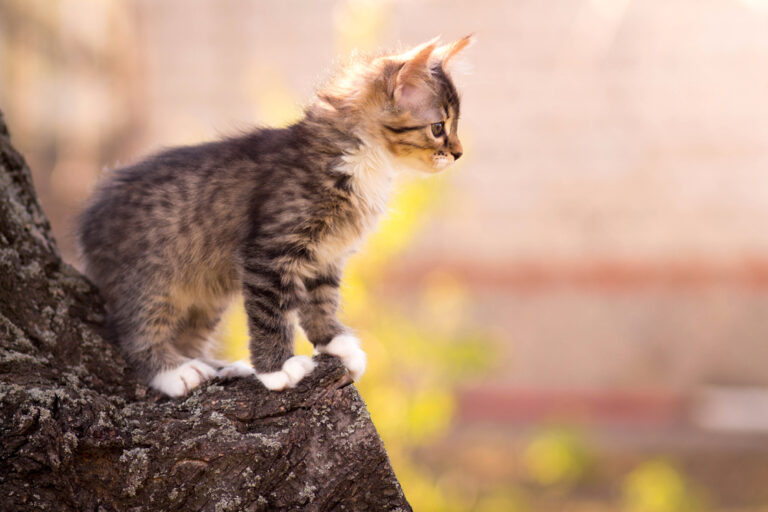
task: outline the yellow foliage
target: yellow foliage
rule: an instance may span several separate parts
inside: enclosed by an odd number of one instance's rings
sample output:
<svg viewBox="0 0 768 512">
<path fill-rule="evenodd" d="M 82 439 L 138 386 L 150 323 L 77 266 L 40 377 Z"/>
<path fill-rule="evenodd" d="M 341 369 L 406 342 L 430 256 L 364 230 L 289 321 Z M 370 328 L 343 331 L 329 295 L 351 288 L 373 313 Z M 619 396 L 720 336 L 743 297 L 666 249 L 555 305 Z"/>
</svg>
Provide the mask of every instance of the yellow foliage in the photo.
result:
<svg viewBox="0 0 768 512">
<path fill-rule="evenodd" d="M 531 510 L 524 496 L 518 492 L 514 492 L 510 489 L 496 489 L 496 490 L 481 498 L 473 510 L 477 512 L 523 512 Z"/>
<path fill-rule="evenodd" d="M 690 512 L 703 510 L 702 504 L 695 494 L 689 487 L 682 475 L 668 462 L 661 460 L 652 460 L 642 464 L 632 471 L 626 478 L 623 485 L 625 508 L 626 512 Z"/>
<path fill-rule="evenodd" d="M 232 302 L 224 314 L 218 330 L 218 337 L 222 342 L 217 356 L 223 359 L 231 361 L 242 360 L 249 360 L 247 318 L 242 296 L 240 296 Z"/>
<path fill-rule="evenodd" d="M 529 475 L 538 483 L 543 485 L 566 484 L 574 483 L 585 475 L 591 463 L 588 450 L 581 439 L 576 433 L 563 429 L 551 429 L 541 433 L 530 443 L 525 452 L 524 457 L 525 466 Z"/>
</svg>

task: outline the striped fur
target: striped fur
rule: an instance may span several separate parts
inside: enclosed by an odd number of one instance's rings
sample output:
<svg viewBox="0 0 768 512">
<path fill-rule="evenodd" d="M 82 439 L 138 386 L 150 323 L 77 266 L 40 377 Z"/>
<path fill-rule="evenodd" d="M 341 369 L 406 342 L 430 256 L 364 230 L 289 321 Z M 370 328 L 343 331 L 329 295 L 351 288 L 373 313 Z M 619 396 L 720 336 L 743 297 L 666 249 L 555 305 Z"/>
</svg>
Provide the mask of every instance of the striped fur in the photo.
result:
<svg viewBox="0 0 768 512">
<path fill-rule="evenodd" d="M 87 273 L 102 291 L 125 355 L 141 374 L 157 388 L 171 395 L 196 386 L 188 382 L 191 370 L 200 373 L 200 382 L 209 377 L 193 359 L 212 364 L 210 337 L 224 308 L 235 294 L 243 293 L 249 322 L 251 360 L 258 375 L 278 372 L 293 354 L 294 313 L 313 344 L 321 348 L 349 331 L 336 320 L 340 278 L 345 261 L 385 210 L 395 168 L 407 167 L 434 173 L 462 154 L 457 135 L 459 99 L 441 60 L 448 49 L 430 43 L 408 53 L 365 58 L 351 64 L 322 90 L 301 121 L 285 129 L 260 129 L 244 135 L 212 143 L 171 149 L 111 173 L 101 184 L 80 219 L 79 239 Z M 435 137 L 430 124 L 446 122 L 445 136 Z M 399 104 L 397 98 L 419 98 L 420 104 Z"/>
</svg>

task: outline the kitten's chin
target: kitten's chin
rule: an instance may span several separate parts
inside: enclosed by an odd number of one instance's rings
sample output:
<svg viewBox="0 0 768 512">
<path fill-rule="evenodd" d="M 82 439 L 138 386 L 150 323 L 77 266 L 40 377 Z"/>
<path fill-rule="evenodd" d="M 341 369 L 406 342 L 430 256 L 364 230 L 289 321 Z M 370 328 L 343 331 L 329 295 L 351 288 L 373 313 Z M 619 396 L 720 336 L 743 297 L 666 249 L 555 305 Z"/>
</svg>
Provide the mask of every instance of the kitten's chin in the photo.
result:
<svg viewBox="0 0 768 512">
<path fill-rule="evenodd" d="M 434 172 L 440 172 L 452 165 L 456 160 L 452 157 L 435 157 L 433 163 L 434 161 Z"/>
<path fill-rule="evenodd" d="M 409 171 L 427 174 L 436 174 L 441 172 L 454 163 L 453 159 L 449 157 L 449 158 L 434 159 L 430 164 L 422 160 L 410 159 L 401 159 L 401 167 Z"/>
</svg>

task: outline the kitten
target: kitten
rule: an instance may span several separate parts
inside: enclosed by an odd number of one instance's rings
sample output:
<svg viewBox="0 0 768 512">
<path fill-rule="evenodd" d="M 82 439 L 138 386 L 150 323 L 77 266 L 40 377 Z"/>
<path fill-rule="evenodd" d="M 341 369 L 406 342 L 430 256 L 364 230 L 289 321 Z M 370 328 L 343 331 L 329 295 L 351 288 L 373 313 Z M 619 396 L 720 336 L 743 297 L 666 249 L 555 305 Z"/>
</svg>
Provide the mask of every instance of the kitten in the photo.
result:
<svg viewBox="0 0 768 512">
<path fill-rule="evenodd" d="M 294 314 L 318 352 L 338 356 L 356 380 L 365 372 L 366 357 L 354 335 L 336 319 L 340 278 L 345 260 L 385 210 L 394 168 L 411 168 L 430 173 L 442 170 L 461 156 L 462 147 L 457 135 L 460 99 L 445 67 L 449 60 L 472 41 L 470 36 L 440 47 L 436 39 L 403 53 L 357 59 L 321 90 L 300 121 L 285 129 L 260 129 L 246 135 L 206 144 L 171 149 L 112 173 L 101 185 L 79 220 L 79 239 L 87 274 L 101 290 L 126 357 L 152 387 L 170 396 L 181 396 L 211 377 L 254 374 L 268 389 L 279 390 L 294 386 L 315 367 L 310 357 L 293 355 Z M 249 327 L 252 368 L 240 362 L 226 367 L 210 358 L 210 336 L 229 301 L 240 292 L 244 295 Z"/>
</svg>

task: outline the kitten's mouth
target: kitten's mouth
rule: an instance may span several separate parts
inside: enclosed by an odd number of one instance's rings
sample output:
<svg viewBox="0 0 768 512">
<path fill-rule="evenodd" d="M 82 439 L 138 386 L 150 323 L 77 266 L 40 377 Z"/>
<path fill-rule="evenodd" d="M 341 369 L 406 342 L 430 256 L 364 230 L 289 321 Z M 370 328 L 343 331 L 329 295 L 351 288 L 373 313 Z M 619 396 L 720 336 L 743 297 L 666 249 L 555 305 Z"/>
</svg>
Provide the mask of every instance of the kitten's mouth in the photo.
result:
<svg viewBox="0 0 768 512">
<path fill-rule="evenodd" d="M 434 154 L 430 159 L 421 158 L 415 159 L 408 159 L 402 160 L 405 168 L 427 174 L 435 174 L 441 172 L 452 165 L 456 160 L 452 155 L 438 154 Z"/>
<path fill-rule="evenodd" d="M 455 157 L 448 155 L 436 155 L 433 157 L 433 161 L 435 172 L 438 172 L 444 170 L 455 162 Z"/>
</svg>

